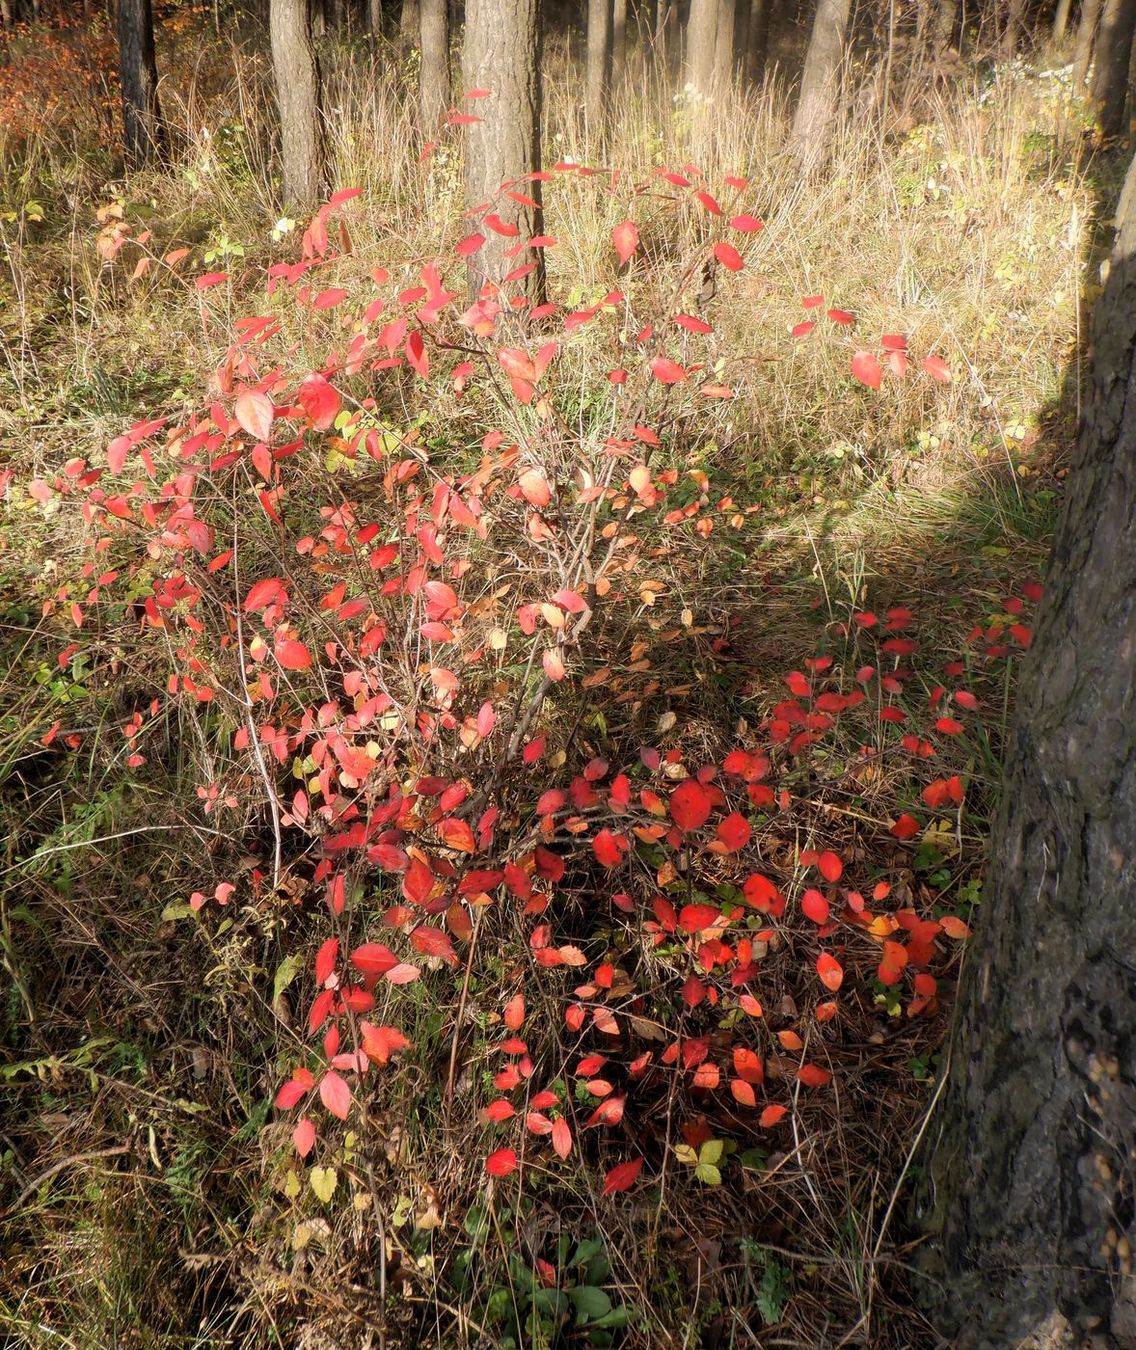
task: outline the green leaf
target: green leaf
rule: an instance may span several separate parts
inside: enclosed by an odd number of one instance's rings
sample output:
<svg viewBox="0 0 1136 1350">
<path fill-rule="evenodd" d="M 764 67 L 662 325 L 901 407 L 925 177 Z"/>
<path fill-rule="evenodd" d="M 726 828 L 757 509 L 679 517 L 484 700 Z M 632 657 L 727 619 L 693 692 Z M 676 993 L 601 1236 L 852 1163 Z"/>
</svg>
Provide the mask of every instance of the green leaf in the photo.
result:
<svg viewBox="0 0 1136 1350">
<path fill-rule="evenodd" d="M 578 1324 L 604 1317 L 610 1313 L 612 1305 L 609 1296 L 601 1289 L 588 1285 L 574 1287 L 568 1291 L 576 1307 Z"/>
<path fill-rule="evenodd" d="M 699 1163 L 695 1170 L 695 1177 L 706 1185 L 721 1185 L 721 1173 L 717 1167 L 709 1164 Z"/>
<path fill-rule="evenodd" d="M 674 1151 L 677 1158 L 682 1162 L 689 1165 L 696 1165 L 699 1160 L 698 1155 L 692 1146 L 686 1144 L 674 1145 Z"/>
<path fill-rule="evenodd" d="M 705 1142 L 701 1147 L 698 1159 L 699 1163 L 713 1166 L 718 1164 L 721 1160 L 724 1148 L 724 1141 L 712 1139 Z"/>
<path fill-rule="evenodd" d="M 333 1168 L 326 1168 L 317 1165 L 312 1167 L 309 1173 L 309 1183 L 317 1196 L 323 1203 L 328 1203 L 334 1194 L 338 1184 L 338 1172 Z"/>
<path fill-rule="evenodd" d="M 281 995 L 292 983 L 303 967 L 299 956 L 293 954 L 286 957 L 276 969 L 273 984 L 272 1002 L 275 1006 Z"/>
</svg>

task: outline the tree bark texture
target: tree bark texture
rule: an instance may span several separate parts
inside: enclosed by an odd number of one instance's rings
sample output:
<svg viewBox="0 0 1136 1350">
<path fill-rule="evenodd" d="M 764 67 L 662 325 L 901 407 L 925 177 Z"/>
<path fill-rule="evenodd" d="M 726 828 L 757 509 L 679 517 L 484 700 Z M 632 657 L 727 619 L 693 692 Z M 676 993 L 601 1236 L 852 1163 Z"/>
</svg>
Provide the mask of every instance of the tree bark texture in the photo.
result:
<svg viewBox="0 0 1136 1350">
<path fill-rule="evenodd" d="M 1125 116 L 1134 30 L 1136 26 L 1136 0 L 1104 0 L 1096 49 L 1096 58 L 1091 98 L 1096 106 L 1098 125 L 1103 135 L 1117 137 L 1126 130 Z"/>
<path fill-rule="evenodd" d="M 1136 593 L 1136 170 L 1130 170 L 1121 205 L 1117 245 L 1093 322 L 1092 384 L 1030 652 L 1024 663 L 1008 748 L 1004 803 L 993 833 L 987 895 L 965 969 L 943 1096 L 928 1133 L 917 1218 L 928 1229 L 926 1305 L 940 1332 L 959 1349 L 1016 1347 L 1041 1327 L 1062 1327 L 1073 1343 L 1136 1345 L 1136 1309 L 1133 1124 L 1136 1119 Z"/>
<path fill-rule="evenodd" d="M 612 13 L 611 0 L 588 0 L 587 11 L 585 90 L 585 114 L 589 137 L 593 146 L 602 145 L 605 125 L 612 40 Z"/>
<path fill-rule="evenodd" d="M 159 100 L 151 4 L 150 0 L 119 0 L 117 15 L 117 31 L 119 51 L 119 68 L 122 96 L 124 157 L 128 169 L 138 169 L 165 153 L 166 137 Z"/>
<path fill-rule="evenodd" d="M 719 2 L 715 0 L 691 0 L 686 31 L 686 78 L 689 85 L 702 97 L 709 97 L 713 82 Z"/>
<path fill-rule="evenodd" d="M 421 0 L 419 23 L 420 71 L 419 86 L 423 135 L 430 135 L 452 103 L 448 0 Z"/>
<path fill-rule="evenodd" d="M 1001 39 L 1002 55 L 1004 60 L 1011 60 L 1020 46 L 1025 30 L 1025 0 L 1006 0 L 1004 26 Z"/>
<path fill-rule="evenodd" d="M 321 192 L 323 164 L 320 118 L 320 77 L 311 42 L 307 0 L 270 0 L 270 36 L 281 128 L 284 200 L 287 207 L 305 209 L 314 205 Z"/>
<path fill-rule="evenodd" d="M 420 0 L 403 0 L 399 24 L 399 42 L 404 51 L 409 51 L 418 45 L 420 38 Z"/>
<path fill-rule="evenodd" d="M 612 12 L 612 34 L 610 84 L 613 88 L 622 83 L 626 73 L 627 33 L 628 0 L 614 0 Z"/>
<path fill-rule="evenodd" d="M 1066 35 L 1071 8 L 1071 0 L 1058 0 L 1054 16 L 1051 33 L 1053 43 L 1059 43 L 1063 41 Z"/>
<path fill-rule="evenodd" d="M 720 88 L 727 88 L 732 78 L 735 50 L 736 0 L 718 0 L 718 12 L 716 26 L 714 66 L 714 80 Z"/>
<path fill-rule="evenodd" d="M 745 39 L 745 74 L 747 82 L 751 85 L 757 85 L 764 74 L 768 50 L 771 0 L 750 0 Z"/>
<path fill-rule="evenodd" d="M 481 121 L 469 127 L 465 158 L 467 207 L 471 212 L 488 208 L 508 224 L 516 225 L 521 242 L 542 232 L 541 183 L 528 177 L 540 170 L 540 86 L 538 77 L 541 51 L 538 0 L 467 0 L 462 79 L 465 89 L 489 89 L 492 95 L 476 104 Z M 485 228 L 486 243 L 469 261 L 470 295 L 476 296 L 486 281 L 497 282 L 521 262 L 532 260 L 538 265 L 525 284 L 531 299 L 544 298 L 543 252 L 539 249 L 529 258 L 503 256 L 517 241 Z M 539 203 L 536 209 L 498 194 L 504 183 L 515 184 L 518 191 Z"/>
<path fill-rule="evenodd" d="M 1083 0 L 1075 47 L 1072 78 L 1075 90 L 1081 90 L 1086 80 L 1092 59 L 1101 7 L 1101 0 Z"/>
<path fill-rule="evenodd" d="M 829 154 L 829 140 L 839 97 L 846 35 L 851 0 L 819 0 L 806 55 L 799 97 L 791 131 L 790 146 L 795 158 L 802 164 L 811 164 Z"/>
<path fill-rule="evenodd" d="M 932 32 L 933 54 L 937 57 L 953 45 L 957 36 L 959 5 L 958 0 L 943 0 L 935 8 Z"/>
</svg>

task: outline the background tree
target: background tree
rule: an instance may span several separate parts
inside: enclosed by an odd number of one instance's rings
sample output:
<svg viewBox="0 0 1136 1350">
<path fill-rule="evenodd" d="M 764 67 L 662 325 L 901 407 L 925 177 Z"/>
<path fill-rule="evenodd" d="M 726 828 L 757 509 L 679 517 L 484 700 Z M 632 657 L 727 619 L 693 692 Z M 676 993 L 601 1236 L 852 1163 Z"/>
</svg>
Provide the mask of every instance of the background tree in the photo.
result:
<svg viewBox="0 0 1136 1350">
<path fill-rule="evenodd" d="M 585 113 L 588 132 L 594 146 L 602 143 L 605 122 L 612 39 L 612 13 L 611 0 L 588 0 L 587 13 L 585 89 Z"/>
<path fill-rule="evenodd" d="M 421 0 L 419 21 L 420 71 L 419 85 L 423 135 L 427 137 L 450 106 L 452 97 L 450 58 L 450 40 L 449 17 L 447 0 Z"/>
<path fill-rule="evenodd" d="M 719 87 L 727 87 L 732 77 L 735 48 L 736 0 L 718 0 L 715 37 L 714 80 Z"/>
<path fill-rule="evenodd" d="M 828 152 L 828 143 L 837 106 L 851 0 L 819 0 L 804 64 L 799 98 L 790 135 L 790 147 L 795 158 L 802 163 L 810 163 Z"/>
<path fill-rule="evenodd" d="M 760 82 L 765 70 L 767 56 L 770 21 L 771 0 L 749 0 L 745 34 L 745 74 L 748 84 L 755 86 Z"/>
<path fill-rule="evenodd" d="M 1109 1332 L 1123 1345 L 1136 1344 L 1136 1293 L 1130 1253 L 1136 1238 L 1131 1186 L 1132 1125 L 1136 1112 L 1136 708 L 1131 674 L 1136 645 L 1136 212 L 1136 170 L 1130 169 L 1118 216 L 1119 230 L 1107 282 L 1094 314 L 1092 385 L 1030 653 L 1022 672 L 1009 746 L 1003 809 L 992 838 L 987 898 L 964 976 L 928 1186 L 934 1279 L 926 1301 L 954 1346 L 1016 1345 L 1029 1333 L 1067 1317 L 1076 1333 Z"/>
<path fill-rule="evenodd" d="M 528 178 L 540 169 L 540 87 L 538 78 L 541 50 L 538 0 L 467 0 L 462 76 L 465 89 L 489 89 L 492 95 L 477 104 L 481 121 L 470 126 L 465 156 L 467 206 L 472 212 L 495 198 L 504 181 L 522 180 L 523 194 L 538 203 L 535 208 L 509 198 L 499 199 L 494 209 L 505 222 L 517 225 L 523 240 L 542 232 L 541 184 Z M 470 292 L 475 295 L 486 280 L 498 280 L 518 262 L 503 255 L 513 241 L 486 229 L 487 242 L 469 261 Z M 542 254 L 537 250 L 537 268 L 529 277 L 529 295 L 541 296 L 544 286 Z"/>
<path fill-rule="evenodd" d="M 614 0 L 612 11 L 612 31 L 610 85 L 614 89 L 621 84 L 626 73 L 627 27 L 628 5 L 626 0 Z"/>
<path fill-rule="evenodd" d="M 408 52 L 418 46 L 420 40 L 421 22 L 420 18 L 421 10 L 421 0 L 403 0 L 399 23 L 399 42 L 404 51 Z"/>
<path fill-rule="evenodd" d="M 1091 100 L 1096 105 L 1098 125 L 1103 135 L 1117 137 L 1125 130 L 1125 118 L 1134 30 L 1136 26 L 1136 0 L 1105 0 L 1100 20 Z"/>
<path fill-rule="evenodd" d="M 714 76 L 719 0 L 691 0 L 686 30 L 686 79 L 696 92 L 704 97 L 709 94 Z"/>
<path fill-rule="evenodd" d="M 1068 23 L 1072 6 L 1071 0 L 1058 0 L 1055 11 L 1051 32 L 1051 38 L 1054 43 L 1062 43 L 1066 35 Z"/>
<path fill-rule="evenodd" d="M 166 146 L 166 133 L 159 102 L 151 1 L 147 0 L 119 0 L 117 11 L 117 30 L 123 118 L 124 155 L 127 168 L 136 169 L 161 156 Z"/>
<path fill-rule="evenodd" d="M 320 76 L 311 41 L 307 0 L 270 0 L 269 18 L 271 46 L 280 117 L 284 200 L 289 208 L 307 208 L 314 204 L 322 188 L 322 139 L 320 125 Z"/>
<path fill-rule="evenodd" d="M 1082 89 L 1088 74 L 1096 39 L 1101 7 L 1101 0 L 1083 0 L 1075 45 L 1072 77 L 1074 86 L 1078 91 Z"/>
</svg>

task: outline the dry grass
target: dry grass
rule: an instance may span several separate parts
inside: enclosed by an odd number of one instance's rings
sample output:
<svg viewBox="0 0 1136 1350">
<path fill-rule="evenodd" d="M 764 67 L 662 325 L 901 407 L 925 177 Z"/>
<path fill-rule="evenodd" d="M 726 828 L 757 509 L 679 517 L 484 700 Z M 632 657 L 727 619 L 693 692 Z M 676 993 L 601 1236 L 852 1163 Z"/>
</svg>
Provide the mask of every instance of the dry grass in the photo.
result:
<svg viewBox="0 0 1136 1350">
<path fill-rule="evenodd" d="M 791 1145 L 737 1170 L 731 1186 L 704 1188 L 667 1159 L 665 1130 L 688 1110 L 674 1079 L 643 1114 L 645 1138 L 662 1156 L 658 1201 L 603 1202 L 589 1173 L 527 1172 L 530 1202 L 480 1194 L 487 1131 L 477 1118 L 510 950 L 522 939 L 495 917 L 466 998 L 446 979 L 424 981 L 405 1028 L 421 1051 L 338 1165 L 379 1208 L 324 1209 L 292 1195 L 286 1127 L 267 1108 L 281 1069 L 306 1042 L 294 990 L 272 991 L 283 961 L 307 953 L 320 930 L 302 904 L 250 904 L 223 925 L 185 925 L 175 907 L 196 884 L 202 856 L 255 845 L 255 816 L 202 825 L 191 786 L 210 778 L 208 729 L 170 719 L 145 773 L 123 782 L 116 724 L 154 674 L 148 656 L 120 632 L 103 635 L 115 672 L 79 693 L 53 666 L 57 635 L 39 620 L 39 599 L 73 568 L 71 533 L 13 488 L 0 537 L 7 675 L 0 693 L 0 791 L 8 841 L 0 875 L 0 948 L 10 980 L 4 1024 L 0 1325 L 14 1345 L 377 1345 L 385 1317 L 390 1344 L 491 1345 L 501 1331 L 481 1325 L 488 1294 L 505 1308 L 524 1302 L 514 1264 L 598 1236 L 611 1264 L 601 1283 L 630 1316 L 612 1344 L 666 1346 L 924 1344 L 928 1335 L 910 1308 L 909 1251 L 898 1240 L 907 1155 L 931 1096 L 911 1064 L 930 1070 L 946 1021 L 891 1018 L 867 997 L 852 1001 L 838 1047 L 840 1096 L 823 1106 L 802 1101 Z M 546 156 L 611 163 L 632 183 L 693 159 L 714 192 L 729 172 L 749 177 L 766 227 L 747 272 L 709 303 L 733 403 L 677 430 L 675 457 L 762 512 L 744 547 L 682 546 L 660 563 L 673 601 L 639 616 L 662 691 L 650 698 L 617 672 L 606 723 L 582 722 L 579 749 L 624 751 L 679 710 L 670 743 L 707 756 L 762 719 L 783 674 L 815 649 L 821 629 L 863 603 L 916 602 L 933 632 L 984 611 L 1042 560 L 1064 448 L 1046 437 L 1073 400 L 1082 273 L 1109 172 L 1084 169 L 1077 107 L 1031 77 L 943 88 L 886 138 L 869 106 L 843 126 L 824 175 L 800 182 L 784 154 L 787 98 L 777 83 L 699 111 L 644 64 L 613 94 L 618 143 L 589 140 L 565 53 L 551 52 L 546 79 Z M 188 69 L 167 59 L 184 35 L 166 34 L 164 106 L 175 128 L 176 164 L 126 183 L 113 179 L 96 114 L 6 134 L 0 194 L 0 438 L 20 479 L 52 473 L 70 456 L 94 454 L 141 412 L 194 404 L 219 358 L 226 335 L 203 330 L 191 285 L 151 274 L 132 280 L 135 244 L 109 265 L 95 251 L 97 207 L 118 198 L 155 253 L 189 245 L 195 271 L 211 250 L 234 274 L 234 314 L 256 265 L 294 250 L 294 235 L 278 237 L 267 67 L 254 49 L 211 47 Z M 423 257 L 462 234 L 459 149 L 446 137 L 424 171 L 406 76 L 387 51 L 328 50 L 328 131 L 337 184 L 365 188 L 354 239 L 356 264 Z M 569 180 L 547 194 L 552 289 L 589 297 L 608 288 L 610 232 L 629 202 Z M 953 384 L 910 381 L 872 397 L 846 378 L 850 351 L 893 330 L 951 362 Z M 906 782 L 887 774 L 851 799 L 837 772 L 809 828 L 840 829 L 850 856 L 866 856 Z M 692 209 L 680 219 L 641 198 L 636 214 L 656 255 L 688 251 L 706 225 Z M 44 724 L 82 698 L 89 736 L 79 767 L 37 747 Z M 858 312 L 855 338 L 838 329 L 789 340 L 805 295 Z M 783 951 L 763 971 L 762 1001 L 771 1009 L 804 1003 L 799 962 Z M 427 410 L 457 445 L 478 435 L 476 404 Z M 597 341 L 571 350 L 587 426 L 586 391 L 605 357 Z M 674 972 L 615 926 L 610 936 L 663 988 Z M 461 1054 L 456 1106 L 438 1094 L 456 1025 Z M 872 860 L 910 889 L 922 885 L 898 852 Z M 559 999 L 534 990 L 534 1023 L 560 1026 Z M 596 879 L 580 876 L 566 900 L 582 924 Z M 737 617 L 732 661 L 716 665 L 710 642 Z M 982 839 L 967 838 L 964 878 L 981 875 Z M 380 1229 L 388 1244 L 388 1298 L 379 1300 Z M 765 852 L 788 857 L 796 841 L 769 835 Z M 597 641 L 618 654 L 624 634 L 609 628 Z M 991 800 L 993 762 L 977 770 Z"/>
</svg>

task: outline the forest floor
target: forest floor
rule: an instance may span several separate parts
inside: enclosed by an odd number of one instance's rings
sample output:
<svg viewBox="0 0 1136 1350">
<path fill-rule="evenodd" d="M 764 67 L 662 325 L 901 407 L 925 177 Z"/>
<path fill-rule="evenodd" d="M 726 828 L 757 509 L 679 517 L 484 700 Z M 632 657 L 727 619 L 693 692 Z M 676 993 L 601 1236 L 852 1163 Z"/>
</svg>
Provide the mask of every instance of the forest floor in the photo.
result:
<svg viewBox="0 0 1136 1350">
<path fill-rule="evenodd" d="M 162 549 L 142 550 L 118 584 L 84 537 L 93 514 L 66 487 L 108 461 L 108 445 L 147 418 L 183 426 L 228 395 L 215 381 L 238 319 L 264 306 L 264 268 L 298 259 L 305 225 L 278 217 L 265 60 L 252 45 L 212 43 L 202 15 L 180 10 L 158 36 L 173 162 L 125 180 L 115 162 L 110 38 L 81 26 L 17 34 L 0 71 L 0 827 L 0 1328 L 9 1345 L 396 1345 L 906 1346 L 935 1344 L 916 1310 L 919 1241 L 908 1222 L 970 924 L 978 912 L 1012 693 L 1074 439 L 1085 348 L 1081 337 L 1121 167 L 1093 144 L 1066 79 L 1045 65 L 965 72 L 913 103 L 901 129 L 882 138 L 868 114 L 849 121 L 822 176 L 800 182 L 782 152 L 787 122 L 780 89 L 738 99 L 699 155 L 700 111 L 640 70 L 615 97 L 619 143 L 602 152 L 582 138 L 565 54 L 549 56 L 545 159 L 621 170 L 546 185 L 549 291 L 568 310 L 603 310 L 555 395 L 575 446 L 605 414 L 611 346 L 633 346 L 613 306 L 612 226 L 634 213 L 652 277 L 700 256 L 710 225 L 689 192 L 727 193 L 765 226 L 699 299 L 713 329 L 704 363 L 732 396 L 685 404 L 666 421 L 664 489 L 692 507 L 689 526 L 637 523 L 636 603 L 590 629 L 565 691 L 534 710 L 535 778 L 514 788 L 515 821 L 551 816 L 546 789 L 574 793 L 567 833 L 587 830 L 593 788 L 625 766 L 643 807 L 631 840 L 609 832 L 553 877 L 557 970 L 513 895 L 449 925 L 385 1005 L 411 1041 L 363 1105 L 321 1096 L 318 1143 L 303 1138 L 277 1090 L 319 1050 L 304 1024 L 331 967 L 321 857 L 291 797 L 278 885 L 270 887 L 277 799 L 220 751 L 219 712 L 171 694 L 171 655 L 145 618 Z M 425 158 L 412 110 L 413 67 L 355 45 L 325 52 L 334 187 L 363 189 L 342 211 L 338 277 L 430 260 L 462 234 L 459 138 L 451 128 Z M 471 474 L 497 415 L 488 398 L 414 380 L 405 368 L 379 373 L 366 388 L 383 446 L 416 445 L 438 472 Z M 299 451 L 309 483 L 379 499 L 386 465 L 356 463 L 343 442 Z M 751 841 L 790 903 L 740 921 L 743 844 Z M 517 1142 L 508 1056 L 550 1094 Z M 705 848 L 691 845 L 715 781 L 739 804 Z M 374 939 L 380 906 L 367 878 L 352 940 Z M 711 978 L 727 923 L 743 979 Z M 886 692 L 870 719 L 848 694 L 878 675 Z M 685 824 L 673 786 L 703 782 Z M 880 381 L 851 374 L 865 350 L 884 364 Z"/>
</svg>

